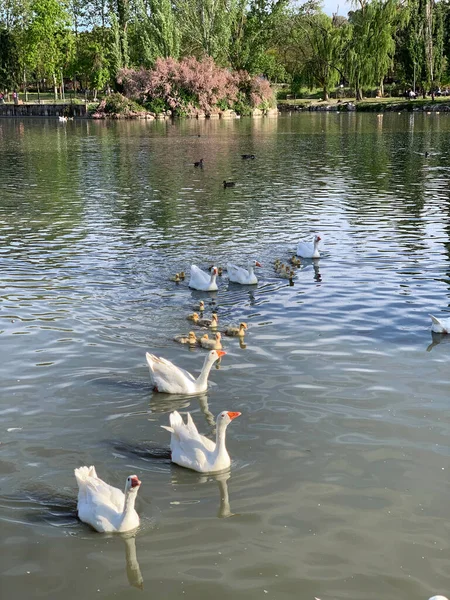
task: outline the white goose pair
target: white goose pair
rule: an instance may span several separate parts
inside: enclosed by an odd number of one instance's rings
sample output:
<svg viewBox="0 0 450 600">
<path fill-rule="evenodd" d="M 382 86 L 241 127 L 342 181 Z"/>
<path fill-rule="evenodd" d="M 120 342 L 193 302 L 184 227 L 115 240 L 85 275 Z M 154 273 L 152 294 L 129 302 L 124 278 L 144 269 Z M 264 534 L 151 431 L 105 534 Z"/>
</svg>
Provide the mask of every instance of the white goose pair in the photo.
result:
<svg viewBox="0 0 450 600">
<path fill-rule="evenodd" d="M 195 265 L 192 265 L 189 286 L 194 289 L 202 291 L 217 291 L 218 288 L 216 280 L 218 272 L 217 267 L 212 266 L 210 275 Z M 263 266 L 257 261 L 253 260 L 248 263 L 248 269 L 243 268 L 230 263 L 227 264 L 227 269 L 229 281 L 241 284 L 242 285 L 254 285 L 258 283 L 258 280 L 254 272 L 254 268 Z"/>
<path fill-rule="evenodd" d="M 212 472 L 227 469 L 230 465 L 230 458 L 226 449 L 225 442 L 226 428 L 233 419 L 240 416 L 240 412 L 223 411 L 218 415 L 216 423 L 216 443 L 201 435 L 200 435 L 189 413 L 187 417 L 187 424 L 184 423 L 179 413 L 175 410 L 170 416 L 170 426 L 161 426 L 172 433 L 170 445 L 172 456 L 172 462 L 184 467 L 200 472 Z M 227 353 L 220 350 L 212 350 L 206 356 L 201 373 L 196 379 L 188 372 L 178 367 L 166 359 L 146 353 L 146 357 L 154 390 L 167 393 L 188 394 L 197 394 L 207 389 L 207 379 L 213 363 Z"/>
</svg>

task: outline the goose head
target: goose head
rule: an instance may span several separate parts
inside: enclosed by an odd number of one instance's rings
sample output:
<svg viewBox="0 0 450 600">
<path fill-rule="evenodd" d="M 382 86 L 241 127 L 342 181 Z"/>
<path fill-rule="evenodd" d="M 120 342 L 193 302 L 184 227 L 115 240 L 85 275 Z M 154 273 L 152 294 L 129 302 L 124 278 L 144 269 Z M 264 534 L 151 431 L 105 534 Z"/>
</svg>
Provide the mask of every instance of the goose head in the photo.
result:
<svg viewBox="0 0 450 600">
<path fill-rule="evenodd" d="M 138 475 L 131 475 L 127 477 L 125 488 L 125 493 L 128 494 L 136 494 L 138 491 L 141 484 L 141 482 L 137 476 Z"/>
<path fill-rule="evenodd" d="M 205 359 L 205 365 L 212 365 L 215 361 L 219 360 L 222 356 L 226 355 L 226 352 L 221 350 L 211 350 L 207 355 Z"/>
<path fill-rule="evenodd" d="M 262 265 L 259 261 L 255 260 L 253 260 L 249 262 L 248 265 L 249 270 L 251 269 L 249 268 L 262 267 Z"/>
<path fill-rule="evenodd" d="M 242 414 L 239 412 L 223 411 L 217 416 L 216 423 L 218 431 L 222 431 L 226 429 L 231 422 L 233 420 Z"/>
<path fill-rule="evenodd" d="M 214 266 L 212 266 L 211 269 L 211 278 L 212 280 L 215 279 L 218 274 L 218 268 Z"/>
<path fill-rule="evenodd" d="M 317 245 L 321 240 L 321 239 L 320 235 L 315 235 L 314 240 L 314 245 Z"/>
</svg>

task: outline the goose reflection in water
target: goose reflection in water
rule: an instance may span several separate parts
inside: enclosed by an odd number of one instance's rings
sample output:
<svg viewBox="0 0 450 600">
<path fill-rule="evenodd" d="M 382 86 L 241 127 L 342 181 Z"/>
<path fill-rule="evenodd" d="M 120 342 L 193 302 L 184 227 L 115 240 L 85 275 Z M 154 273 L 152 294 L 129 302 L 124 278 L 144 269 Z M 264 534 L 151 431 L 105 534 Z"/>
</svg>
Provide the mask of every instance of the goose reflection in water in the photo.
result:
<svg viewBox="0 0 450 600">
<path fill-rule="evenodd" d="M 124 543 L 125 547 L 126 570 L 128 581 L 131 586 L 142 590 L 144 587 L 144 582 L 139 563 L 137 559 L 136 542 L 135 534 L 121 534 L 120 536 Z"/>
<path fill-rule="evenodd" d="M 231 511 L 228 488 L 228 481 L 231 477 L 231 473 L 229 470 L 217 473 L 201 475 L 175 466 L 172 472 L 172 484 L 176 486 L 183 485 L 188 485 L 195 486 L 199 484 L 208 484 L 213 481 L 216 481 L 219 489 L 219 507 L 217 513 L 217 518 L 228 518 L 236 515 Z M 203 500 L 206 496 L 202 494 L 201 496 Z"/>
<path fill-rule="evenodd" d="M 442 343 L 442 344 L 446 344 L 450 343 L 450 335 L 443 333 L 439 333 L 431 332 L 432 340 L 432 341 L 426 348 L 427 352 L 429 352 L 436 346 Z"/>
<path fill-rule="evenodd" d="M 99 538 L 115 539 L 120 538 L 125 546 L 126 571 L 129 585 L 143 590 L 143 579 L 137 558 L 136 547 L 136 531 L 120 534 L 103 534 L 93 533 L 89 535 L 89 528 L 80 521 L 77 515 L 77 503 L 75 495 L 70 495 L 38 483 L 13 494 L 0 496 L 0 501 L 4 512 L 3 517 L 7 518 L 8 508 L 13 513 L 12 517 L 17 522 L 30 523 L 50 526 L 72 531 L 71 535 L 78 535 L 77 530 L 87 533 L 86 539 L 98 541 Z"/>
<path fill-rule="evenodd" d="M 322 281 L 322 277 L 319 269 L 320 263 L 320 262 L 318 259 L 314 259 L 313 262 L 314 275 L 314 279 L 316 282 L 320 282 Z"/>
</svg>

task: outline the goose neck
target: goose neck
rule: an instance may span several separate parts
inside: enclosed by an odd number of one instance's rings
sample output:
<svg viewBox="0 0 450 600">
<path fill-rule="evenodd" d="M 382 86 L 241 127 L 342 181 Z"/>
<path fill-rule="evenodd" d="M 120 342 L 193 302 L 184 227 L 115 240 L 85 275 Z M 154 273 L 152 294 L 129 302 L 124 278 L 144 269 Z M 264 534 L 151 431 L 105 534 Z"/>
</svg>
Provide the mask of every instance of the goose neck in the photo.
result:
<svg viewBox="0 0 450 600">
<path fill-rule="evenodd" d="M 207 355 L 202 369 L 199 376 L 196 381 L 196 387 L 201 390 L 201 389 L 206 388 L 207 384 L 208 377 L 214 361 L 211 361 L 209 355 Z"/>
</svg>

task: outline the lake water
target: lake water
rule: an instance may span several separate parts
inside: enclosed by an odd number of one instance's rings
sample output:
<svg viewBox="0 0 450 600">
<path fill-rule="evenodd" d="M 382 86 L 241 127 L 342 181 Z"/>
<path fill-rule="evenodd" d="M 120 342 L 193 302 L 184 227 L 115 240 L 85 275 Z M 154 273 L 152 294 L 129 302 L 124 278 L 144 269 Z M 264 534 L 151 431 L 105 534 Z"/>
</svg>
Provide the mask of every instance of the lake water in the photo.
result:
<svg viewBox="0 0 450 600">
<path fill-rule="evenodd" d="M 429 313 L 450 317 L 450 114 L 323 114 L 317 113 L 260 120 L 113 123 L 0 120 L 0 373 L 1 377 L 0 432 L 1 592 L 17 599 L 140 598 L 202 600 L 304 599 L 339 600 L 419 600 L 450 591 L 450 410 L 449 336 L 431 335 Z M 170 276 L 194 263 L 202 267 L 260 260 L 259 284 L 250 288 L 229 284 L 224 272 L 216 297 L 221 324 L 248 322 L 245 344 L 227 338 L 220 368 L 211 370 L 209 391 L 196 399 L 152 393 L 144 352 L 164 356 L 192 372 L 199 372 L 205 352 L 174 344 L 172 337 L 191 328 L 185 318 L 195 302 L 207 295 L 169 281 Z M 142 481 L 137 507 L 143 523 L 136 537 L 99 535 L 75 519 L 76 486 L 73 468 L 94 463 L 100 476 L 122 489 L 127 475 L 136 473 Z M 232 471 L 222 476 L 203 476 L 172 465 L 155 450 L 168 447 L 169 434 L 160 427 L 173 409 L 191 412 L 201 432 L 212 433 L 214 416 L 224 409 L 243 412 L 227 429 Z M 305 259 L 293 286 L 275 273 L 272 261 L 291 257 L 300 239 L 311 239 L 314 232 L 322 234 L 322 257 L 316 264 Z M 236 181 L 236 188 L 223 189 L 223 179 Z M 242 161 L 241 153 L 255 153 L 256 160 Z M 203 171 L 191 164 L 204 157 Z"/>
</svg>

